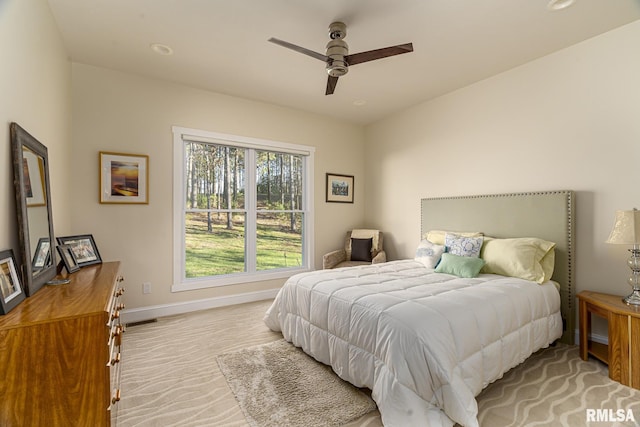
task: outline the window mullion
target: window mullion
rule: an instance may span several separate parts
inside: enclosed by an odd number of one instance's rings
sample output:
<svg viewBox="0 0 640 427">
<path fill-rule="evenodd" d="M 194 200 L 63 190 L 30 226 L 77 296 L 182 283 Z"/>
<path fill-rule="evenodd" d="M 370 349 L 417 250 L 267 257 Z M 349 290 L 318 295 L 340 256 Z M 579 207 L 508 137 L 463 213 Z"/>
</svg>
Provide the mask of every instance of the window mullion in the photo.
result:
<svg viewBox="0 0 640 427">
<path fill-rule="evenodd" d="M 247 196 L 245 202 L 246 211 L 245 226 L 245 265 L 246 271 L 251 273 L 256 272 L 257 266 L 256 257 L 257 259 L 257 243 L 256 239 L 257 233 L 257 226 L 256 222 L 257 218 L 256 209 L 257 211 L 257 203 L 256 152 L 252 149 L 247 149 L 245 154 L 246 192 Z"/>
</svg>

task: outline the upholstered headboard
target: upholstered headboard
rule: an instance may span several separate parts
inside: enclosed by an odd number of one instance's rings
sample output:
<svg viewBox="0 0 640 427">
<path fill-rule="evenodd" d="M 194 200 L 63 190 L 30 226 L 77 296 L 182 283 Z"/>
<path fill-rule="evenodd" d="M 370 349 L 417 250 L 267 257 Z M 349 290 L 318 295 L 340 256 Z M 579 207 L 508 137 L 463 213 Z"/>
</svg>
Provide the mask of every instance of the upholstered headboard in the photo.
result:
<svg viewBox="0 0 640 427">
<path fill-rule="evenodd" d="M 552 279 L 560 284 L 561 290 L 562 315 L 564 326 L 562 341 L 572 344 L 575 326 L 575 310 L 573 277 L 574 257 L 574 217 L 575 196 L 573 190 L 553 191 L 433 198 L 426 198 L 421 200 L 421 236 L 432 230 L 479 231 L 486 235 L 499 238 L 520 237 L 537 237 L 556 243 L 554 273 Z"/>
</svg>

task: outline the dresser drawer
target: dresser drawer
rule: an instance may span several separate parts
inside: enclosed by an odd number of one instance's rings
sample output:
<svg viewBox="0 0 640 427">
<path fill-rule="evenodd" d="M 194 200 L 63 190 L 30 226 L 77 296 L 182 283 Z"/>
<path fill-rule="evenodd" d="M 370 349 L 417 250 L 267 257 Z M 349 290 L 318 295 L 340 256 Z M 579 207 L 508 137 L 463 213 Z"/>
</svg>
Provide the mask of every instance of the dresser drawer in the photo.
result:
<svg viewBox="0 0 640 427">
<path fill-rule="evenodd" d="M 122 296 L 125 291 L 123 283 L 125 279 L 119 274 L 114 285 L 113 292 L 108 305 L 108 309 L 109 317 L 107 325 L 112 331 L 115 326 L 120 324 L 120 313 L 125 307 L 122 301 Z"/>
</svg>

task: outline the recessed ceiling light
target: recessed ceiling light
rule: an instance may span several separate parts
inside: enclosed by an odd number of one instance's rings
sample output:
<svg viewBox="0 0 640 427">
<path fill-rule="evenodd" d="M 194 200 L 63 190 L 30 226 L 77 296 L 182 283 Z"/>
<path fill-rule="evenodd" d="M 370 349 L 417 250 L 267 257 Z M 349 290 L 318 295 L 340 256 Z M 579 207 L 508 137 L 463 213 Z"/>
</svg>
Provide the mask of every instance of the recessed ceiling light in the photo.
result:
<svg viewBox="0 0 640 427">
<path fill-rule="evenodd" d="M 575 3 L 573 2 L 576 0 L 550 0 L 547 5 L 547 9 L 554 11 L 564 9 L 570 6 Z"/>
<path fill-rule="evenodd" d="M 355 100 L 353 103 L 353 105 L 358 106 L 362 106 L 366 104 L 366 100 Z"/>
<path fill-rule="evenodd" d="M 167 45 L 156 43 L 150 45 L 150 48 L 155 52 L 161 55 L 167 56 L 173 54 L 173 49 Z"/>
</svg>

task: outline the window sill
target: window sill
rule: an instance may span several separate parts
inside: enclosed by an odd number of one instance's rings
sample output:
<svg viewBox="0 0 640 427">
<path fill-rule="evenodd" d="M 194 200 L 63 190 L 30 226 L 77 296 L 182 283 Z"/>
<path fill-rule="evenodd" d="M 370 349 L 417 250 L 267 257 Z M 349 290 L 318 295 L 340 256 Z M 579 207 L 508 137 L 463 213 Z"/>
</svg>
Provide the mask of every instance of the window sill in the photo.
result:
<svg viewBox="0 0 640 427">
<path fill-rule="evenodd" d="M 270 272 L 252 273 L 241 273 L 213 278 L 212 277 L 192 279 L 185 279 L 180 283 L 172 285 L 171 292 L 178 292 L 219 287 L 247 283 L 265 281 L 277 279 L 285 279 L 299 273 L 310 271 L 308 268 L 296 268 L 284 269 Z"/>
</svg>

